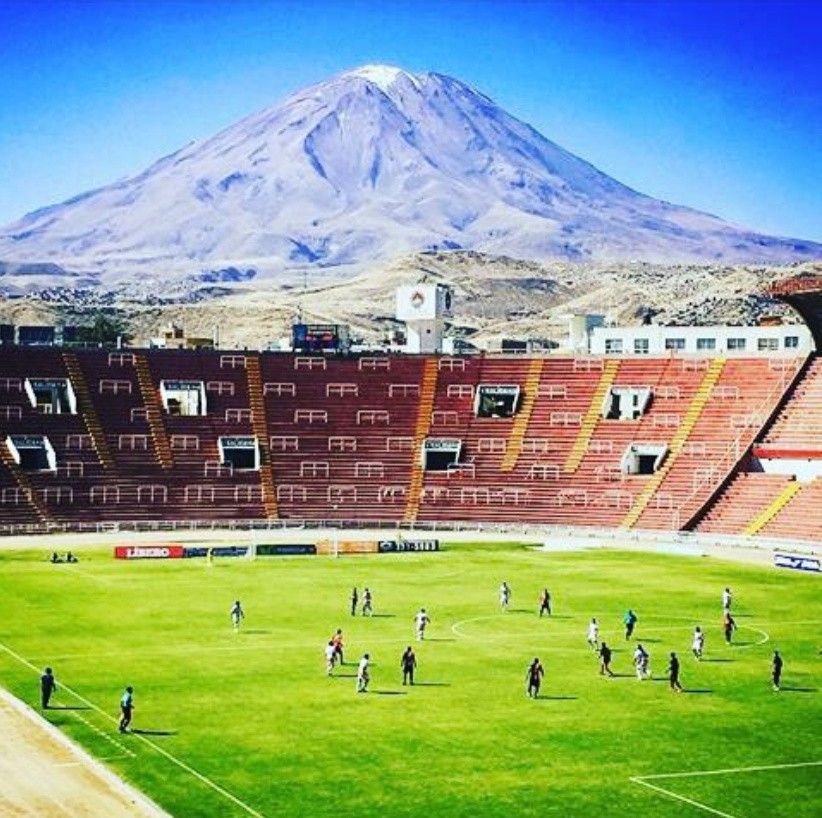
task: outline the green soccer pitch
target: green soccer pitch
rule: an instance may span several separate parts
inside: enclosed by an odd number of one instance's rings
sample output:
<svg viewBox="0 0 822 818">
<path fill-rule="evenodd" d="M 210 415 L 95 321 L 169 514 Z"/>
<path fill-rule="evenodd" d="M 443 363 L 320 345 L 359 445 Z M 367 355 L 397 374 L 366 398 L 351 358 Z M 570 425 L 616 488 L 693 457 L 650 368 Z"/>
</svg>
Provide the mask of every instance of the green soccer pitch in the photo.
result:
<svg viewBox="0 0 822 818">
<path fill-rule="evenodd" d="M 37 708 L 39 673 L 53 666 L 60 689 L 46 718 L 178 818 L 486 817 L 525 818 L 611 816 L 766 818 L 817 818 L 822 812 L 822 667 L 818 576 L 715 559 L 605 550 L 547 553 L 516 544 L 450 545 L 438 553 L 329 557 L 260 557 L 256 560 L 115 561 L 110 549 L 82 551 L 79 565 L 48 565 L 43 551 L 0 551 L 0 681 L 14 694 Z M 587 623 L 593 615 L 600 621 L 602 638 L 614 647 L 614 678 L 600 677 L 598 660 L 586 643 Z M 120 737 L 116 728 L 119 697 L 127 683 L 135 687 L 134 733 Z M 337 627 L 344 631 L 346 664 L 326 676 L 323 648 Z M 732 588 L 738 632 L 727 647 L 721 632 L 721 590 Z M 539 699 L 525 696 L 525 669 L 538 656 L 547 670 Z M 350 616 L 349 595 L 353 586 L 373 592 L 374 617 Z M 637 640 L 651 653 L 652 680 L 637 681 L 630 656 Z M 400 654 L 414 644 L 419 662 L 415 687 L 401 686 Z M 682 660 L 683 694 L 670 692 L 664 673 L 672 649 Z M 373 662 L 369 693 L 355 693 L 356 662 L 367 651 Z M 770 689 L 770 660 L 775 647 L 786 660 L 781 693 Z M 413 614 L 423 605 L 432 617 L 424 643 L 414 641 Z M 705 658 L 699 663 L 690 653 L 693 626 L 706 630 Z M 634 640 L 625 642 L 621 617 L 629 606 L 639 615 Z M 233 633 L 228 610 L 240 598 L 247 616 L 239 633 Z M 546 586 L 552 594 L 554 616 L 537 617 L 539 591 Z M 497 588 L 504 579 L 514 592 L 508 613 L 500 611 Z"/>
</svg>

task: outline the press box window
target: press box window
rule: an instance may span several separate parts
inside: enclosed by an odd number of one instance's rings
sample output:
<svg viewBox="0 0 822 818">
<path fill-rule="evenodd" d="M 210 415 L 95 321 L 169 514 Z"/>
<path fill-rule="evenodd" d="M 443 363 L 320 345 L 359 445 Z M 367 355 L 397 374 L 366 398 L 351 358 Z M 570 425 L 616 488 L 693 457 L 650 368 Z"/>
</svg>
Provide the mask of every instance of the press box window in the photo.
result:
<svg viewBox="0 0 822 818">
<path fill-rule="evenodd" d="M 710 351 L 716 349 L 716 338 L 698 338 L 696 344 L 696 349 L 699 351 Z"/>
<path fill-rule="evenodd" d="M 667 446 L 658 444 L 642 443 L 634 443 L 627 448 L 621 459 L 621 470 L 624 474 L 635 475 L 652 475 L 660 468 L 668 452 Z"/>
<path fill-rule="evenodd" d="M 605 339 L 605 354 L 623 354 L 623 343 L 622 339 Z"/>
<path fill-rule="evenodd" d="M 774 338 L 760 338 L 757 343 L 758 351 L 777 351 L 779 344 L 778 339 Z"/>
<path fill-rule="evenodd" d="M 649 354 L 649 339 L 645 338 L 638 338 L 634 340 L 634 353 L 636 354 L 645 355 Z"/>
<path fill-rule="evenodd" d="M 25 391 L 32 406 L 38 411 L 44 414 L 77 414 L 77 408 L 76 397 L 70 381 L 62 379 L 27 378 L 24 385 Z"/>
<path fill-rule="evenodd" d="M 17 436 L 13 435 L 6 438 L 6 444 L 11 456 L 20 469 L 26 471 L 56 471 L 56 453 L 48 438 L 42 435 Z"/>
<path fill-rule="evenodd" d="M 206 396 L 203 381 L 160 381 L 160 394 L 163 405 L 167 413 L 172 416 L 206 416 Z"/>
<path fill-rule="evenodd" d="M 786 336 L 784 340 L 784 345 L 786 349 L 795 349 L 799 347 L 799 336 Z"/>
<path fill-rule="evenodd" d="M 730 351 L 741 351 L 745 350 L 747 345 L 745 338 L 728 338 L 727 343 L 727 349 Z"/>
<path fill-rule="evenodd" d="M 447 471 L 449 467 L 459 463 L 462 449 L 462 441 L 457 439 L 439 439 L 429 438 L 424 441 L 422 452 L 422 466 L 425 471 Z"/>
<path fill-rule="evenodd" d="M 259 470 L 260 464 L 259 446 L 256 437 L 220 437 L 218 442 L 221 464 L 232 466 L 236 470 Z"/>
<path fill-rule="evenodd" d="M 477 417 L 512 417 L 517 411 L 520 395 L 520 387 L 516 385 L 488 385 L 480 384 L 476 390 L 474 404 L 474 412 Z"/>
<path fill-rule="evenodd" d="M 667 338 L 665 341 L 665 350 L 684 350 L 686 345 L 685 338 Z"/>
</svg>

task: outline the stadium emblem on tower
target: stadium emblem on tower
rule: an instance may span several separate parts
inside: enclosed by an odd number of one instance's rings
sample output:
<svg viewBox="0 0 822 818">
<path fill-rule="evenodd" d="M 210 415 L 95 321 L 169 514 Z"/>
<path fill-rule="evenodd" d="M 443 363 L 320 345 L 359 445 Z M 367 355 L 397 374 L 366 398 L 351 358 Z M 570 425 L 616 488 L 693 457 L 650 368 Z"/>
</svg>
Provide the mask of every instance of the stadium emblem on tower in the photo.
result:
<svg viewBox="0 0 822 818">
<path fill-rule="evenodd" d="M 423 304 L 425 300 L 425 296 L 420 290 L 416 290 L 411 297 L 411 303 L 414 308 L 420 308 Z"/>
</svg>

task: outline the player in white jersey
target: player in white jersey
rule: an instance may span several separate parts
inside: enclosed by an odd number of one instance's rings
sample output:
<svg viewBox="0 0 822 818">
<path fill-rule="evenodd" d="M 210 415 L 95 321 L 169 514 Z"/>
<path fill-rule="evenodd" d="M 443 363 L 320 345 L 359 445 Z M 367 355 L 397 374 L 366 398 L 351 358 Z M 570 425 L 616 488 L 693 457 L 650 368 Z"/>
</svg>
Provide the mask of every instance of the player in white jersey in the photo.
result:
<svg viewBox="0 0 822 818">
<path fill-rule="evenodd" d="M 503 611 L 507 611 L 508 609 L 511 598 L 511 589 L 505 581 L 500 585 L 499 594 L 500 605 Z"/>
<path fill-rule="evenodd" d="M 356 684 L 356 689 L 357 693 L 363 693 L 367 692 L 367 687 L 370 680 L 369 669 L 369 654 L 365 653 L 361 659 L 358 666 Z"/>
<path fill-rule="evenodd" d="M 699 626 L 696 626 L 693 634 L 692 645 L 692 650 L 694 657 L 701 661 L 703 655 L 705 635 Z"/>
<path fill-rule="evenodd" d="M 587 635 L 587 641 L 591 648 L 596 651 L 598 647 L 599 626 L 596 618 L 592 618 L 590 623 L 589 623 Z"/>
<path fill-rule="evenodd" d="M 235 633 L 239 631 L 241 620 L 245 618 L 245 615 L 241 605 L 240 600 L 236 600 L 231 609 L 230 614 L 233 627 Z"/>
<path fill-rule="evenodd" d="M 421 608 L 415 617 L 416 638 L 418 642 L 424 640 L 425 632 L 427 626 L 430 622 L 430 618 L 425 608 Z"/>
</svg>

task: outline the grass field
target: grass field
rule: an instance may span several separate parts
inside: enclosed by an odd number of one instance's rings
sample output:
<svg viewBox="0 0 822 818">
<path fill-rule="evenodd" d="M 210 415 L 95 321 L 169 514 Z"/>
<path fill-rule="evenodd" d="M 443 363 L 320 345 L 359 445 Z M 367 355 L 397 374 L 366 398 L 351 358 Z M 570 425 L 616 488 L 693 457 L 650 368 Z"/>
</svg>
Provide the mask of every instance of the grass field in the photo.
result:
<svg viewBox="0 0 822 818">
<path fill-rule="evenodd" d="M 734 818 L 815 818 L 822 814 L 822 718 L 819 577 L 711 559 L 608 551 L 542 553 L 517 545 L 450 546 L 441 553 L 331 557 L 278 557 L 243 560 L 116 562 L 108 550 L 83 552 L 79 565 L 49 565 L 43 551 L 0 552 L 0 680 L 13 693 L 37 707 L 39 672 L 51 664 L 61 687 L 48 719 L 179 818 L 405 816 L 453 817 L 644 816 L 679 818 L 712 814 Z M 399 655 L 413 640 L 413 615 L 422 605 L 433 617 L 426 642 L 415 644 L 419 663 L 416 687 L 401 686 Z M 640 616 L 635 637 L 650 650 L 653 680 L 636 680 L 620 619 L 628 606 Z M 602 637 L 616 648 L 613 679 L 603 678 L 584 637 L 590 616 L 599 618 Z M 323 647 L 337 626 L 345 630 L 347 663 L 332 679 L 325 675 Z M 119 697 L 126 683 L 135 686 L 135 733 L 120 737 L 115 729 Z M 720 629 L 721 589 L 731 585 L 738 628 L 733 647 L 724 646 Z M 348 615 L 351 586 L 369 586 L 374 594 L 374 618 Z M 539 655 L 547 674 L 539 700 L 525 697 L 525 667 Z M 663 675 L 669 651 L 681 657 L 684 695 L 672 694 Z M 355 694 L 355 663 L 366 650 L 373 659 L 371 691 Z M 770 691 L 770 658 L 776 646 L 786 659 L 782 693 Z M 690 654 L 690 634 L 697 623 L 707 632 L 706 657 L 700 664 Z M 242 600 L 247 616 L 240 634 L 232 633 L 228 612 L 235 597 Z M 541 587 L 552 592 L 555 614 L 549 619 L 535 615 Z M 496 590 L 504 579 L 513 587 L 512 609 L 502 614 Z"/>
</svg>

